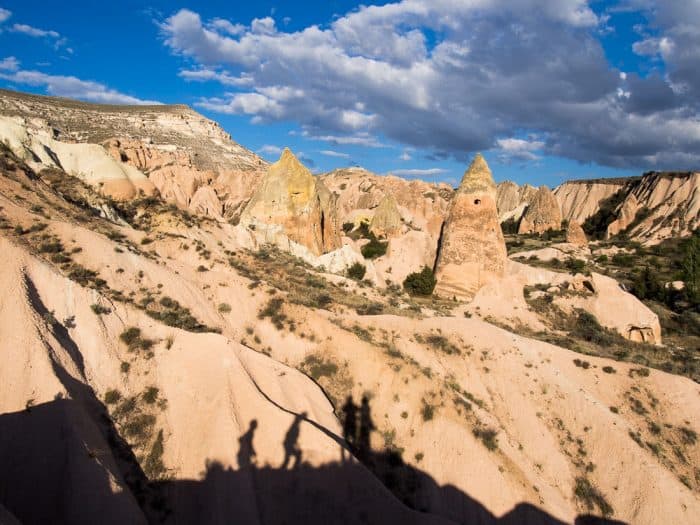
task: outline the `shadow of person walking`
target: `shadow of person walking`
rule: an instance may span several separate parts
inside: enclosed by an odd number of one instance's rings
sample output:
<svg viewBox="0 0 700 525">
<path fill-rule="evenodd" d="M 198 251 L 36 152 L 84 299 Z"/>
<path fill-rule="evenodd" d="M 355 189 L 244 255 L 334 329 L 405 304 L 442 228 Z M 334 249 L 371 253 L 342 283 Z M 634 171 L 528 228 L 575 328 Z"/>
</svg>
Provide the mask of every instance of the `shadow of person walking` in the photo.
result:
<svg viewBox="0 0 700 525">
<path fill-rule="evenodd" d="M 285 451 L 285 457 L 280 469 L 286 469 L 289 465 L 290 461 L 294 458 L 294 462 L 291 468 L 295 468 L 301 464 L 302 452 L 298 442 L 300 431 L 300 423 L 308 416 L 307 412 L 303 412 L 303 413 L 295 415 L 295 418 L 287 432 L 283 443 Z"/>
<path fill-rule="evenodd" d="M 345 403 L 342 408 L 343 426 L 343 436 L 348 446 L 349 451 L 342 447 L 342 461 L 349 460 L 352 454 L 356 452 L 357 432 L 357 425 L 358 407 L 354 402 L 352 395 L 348 395 Z"/>
<path fill-rule="evenodd" d="M 371 452 L 371 446 L 370 437 L 371 433 L 375 428 L 371 415 L 371 412 L 369 404 L 369 399 L 367 396 L 363 396 L 361 403 L 359 421 L 359 429 L 356 446 L 358 458 L 365 463 L 369 459 Z"/>
<path fill-rule="evenodd" d="M 256 419 L 252 419 L 248 431 L 239 438 L 239 448 L 237 456 L 239 469 L 248 468 L 255 465 L 256 452 L 253 445 L 254 434 L 258 424 Z"/>
</svg>

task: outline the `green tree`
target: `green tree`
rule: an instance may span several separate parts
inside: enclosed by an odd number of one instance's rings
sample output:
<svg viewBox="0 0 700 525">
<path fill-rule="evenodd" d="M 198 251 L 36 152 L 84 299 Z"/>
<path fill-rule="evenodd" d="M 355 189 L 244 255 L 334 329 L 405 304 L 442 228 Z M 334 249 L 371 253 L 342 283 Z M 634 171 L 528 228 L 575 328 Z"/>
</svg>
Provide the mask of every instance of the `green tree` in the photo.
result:
<svg viewBox="0 0 700 525">
<path fill-rule="evenodd" d="M 419 295 L 428 296 L 432 294 L 437 281 L 433 272 L 429 267 L 425 266 L 421 271 L 409 274 L 404 281 L 403 284 L 404 289 L 411 295 Z"/>
<path fill-rule="evenodd" d="M 683 278 L 688 297 L 694 304 L 700 302 L 700 236 L 696 231 L 686 244 L 684 257 L 682 265 Z"/>
</svg>

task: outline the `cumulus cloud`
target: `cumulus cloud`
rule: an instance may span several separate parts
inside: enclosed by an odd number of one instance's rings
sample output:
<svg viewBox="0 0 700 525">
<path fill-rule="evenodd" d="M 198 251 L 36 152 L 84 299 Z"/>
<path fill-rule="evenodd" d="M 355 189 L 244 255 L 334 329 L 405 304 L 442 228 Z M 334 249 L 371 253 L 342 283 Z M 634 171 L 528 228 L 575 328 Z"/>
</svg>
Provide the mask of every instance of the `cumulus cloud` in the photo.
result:
<svg viewBox="0 0 700 525">
<path fill-rule="evenodd" d="M 267 145 L 267 144 L 258 149 L 258 153 L 269 156 L 280 156 L 283 150 L 281 147 L 274 145 Z"/>
<path fill-rule="evenodd" d="M 44 30 L 25 24 L 14 24 L 12 27 L 12 31 L 19 33 L 22 33 L 31 37 L 44 37 L 59 38 L 60 34 L 58 32 L 51 30 Z"/>
<path fill-rule="evenodd" d="M 0 23 L 4 22 L 10 18 L 12 14 L 9 10 L 2 8 L 0 8 Z"/>
<path fill-rule="evenodd" d="M 11 71 L 16 71 L 19 67 L 19 62 L 14 56 L 10 56 L 0 60 L 0 70 Z"/>
<path fill-rule="evenodd" d="M 156 101 L 143 100 L 132 96 L 121 93 L 98 82 L 82 80 L 74 76 L 52 75 L 37 71 L 19 69 L 19 64 L 14 57 L 9 57 L 0 62 L 5 65 L 6 61 L 9 67 L 1 68 L 8 71 L 0 71 L 0 78 L 16 84 L 45 88 L 47 94 L 52 95 L 78 99 L 93 102 L 111 104 L 161 104 Z"/>
<path fill-rule="evenodd" d="M 293 32 L 277 26 L 271 17 L 256 19 L 234 33 L 215 20 L 205 22 L 197 12 L 181 9 L 160 24 L 165 46 L 197 65 L 198 76 L 236 89 L 199 102 L 199 107 L 223 113 L 250 115 L 254 122 L 297 122 L 306 137 L 338 144 L 381 147 L 386 139 L 432 152 L 434 158 L 452 157 L 466 161 L 473 151 L 493 149 L 510 158 L 535 161 L 539 155 L 558 155 L 580 161 L 625 167 L 660 167 L 661 160 L 676 169 L 700 164 L 700 140 L 697 136 L 700 75 L 700 40 L 697 1 L 670 0 L 647 11 L 660 33 L 640 36 L 634 52 L 668 62 L 669 78 L 622 75 L 608 62 L 598 36 L 610 23 L 610 15 L 597 16 L 585 0 L 512 0 L 506 3 L 498 0 L 403 0 L 383 5 L 362 7 L 334 20 L 327 28 L 314 25 Z M 515 142 L 514 133 L 547 137 L 539 141 Z M 233 81 L 245 78 L 245 85 Z"/>
<path fill-rule="evenodd" d="M 434 176 L 443 174 L 447 172 L 447 170 L 440 168 L 429 168 L 425 169 L 399 169 L 389 172 L 395 175 L 409 177 L 417 177 Z"/>
<path fill-rule="evenodd" d="M 331 157 L 349 159 L 350 155 L 346 153 L 334 151 L 335 150 L 322 150 L 319 152 L 323 155 Z"/>
</svg>

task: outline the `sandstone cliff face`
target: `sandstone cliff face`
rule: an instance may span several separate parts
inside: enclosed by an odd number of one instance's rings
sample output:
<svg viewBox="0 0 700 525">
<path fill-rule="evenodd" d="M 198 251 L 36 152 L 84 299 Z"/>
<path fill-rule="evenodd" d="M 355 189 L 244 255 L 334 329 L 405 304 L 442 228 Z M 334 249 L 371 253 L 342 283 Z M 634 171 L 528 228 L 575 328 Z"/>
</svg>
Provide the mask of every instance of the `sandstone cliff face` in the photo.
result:
<svg viewBox="0 0 700 525">
<path fill-rule="evenodd" d="M 595 214 L 598 210 L 601 202 L 614 194 L 628 184 L 628 179 L 600 179 L 594 180 L 568 181 L 555 188 L 554 193 L 559 203 L 563 219 L 576 221 L 580 224 L 584 223 L 587 218 Z"/>
<path fill-rule="evenodd" d="M 630 194 L 623 202 L 617 213 L 617 219 L 608 225 L 606 235 L 608 239 L 618 234 L 626 229 L 634 221 L 636 214 L 640 207 L 638 202 L 634 194 Z"/>
<path fill-rule="evenodd" d="M 436 266 L 436 274 L 437 280 L 436 293 L 446 298 L 470 299 L 485 284 L 503 276 L 507 255 L 505 244 L 498 217 L 496 206 L 496 187 L 489 168 L 484 158 L 479 153 L 466 172 L 454 197 L 444 226 Z"/>
<path fill-rule="evenodd" d="M 0 126 L 0 135 L 13 145 L 13 150 L 35 167 L 59 167 L 76 174 L 114 199 L 130 199 L 142 194 L 149 196 L 158 194 L 165 200 L 191 212 L 210 216 L 219 219 L 230 219 L 238 216 L 266 169 L 267 163 L 235 142 L 218 124 L 207 119 L 185 106 L 115 106 L 91 104 L 0 90 L 0 111 L 6 119 Z"/>
<path fill-rule="evenodd" d="M 497 207 L 499 215 L 499 220 L 502 222 L 511 219 L 517 222 L 522 218 L 523 214 L 537 192 L 537 188 L 527 184 L 520 186 L 511 181 L 505 181 L 497 184 Z"/>
<path fill-rule="evenodd" d="M 526 210 L 519 224 L 518 233 L 542 233 L 550 229 L 557 230 L 561 229 L 562 216 L 558 201 L 552 192 L 545 186 L 540 186 Z"/>
<path fill-rule="evenodd" d="M 577 246 L 584 247 L 588 246 L 588 241 L 585 233 L 580 224 L 574 220 L 568 222 L 566 234 L 566 242 Z"/>
<path fill-rule="evenodd" d="M 621 206 L 617 218 L 608 228 L 608 236 L 630 229 L 624 233 L 631 238 L 650 244 L 655 244 L 667 238 L 690 235 L 700 224 L 700 172 L 676 173 L 651 172 L 645 175 L 631 187 L 629 194 Z"/>
<path fill-rule="evenodd" d="M 241 224 L 272 238 L 280 231 L 291 240 L 304 246 L 317 256 L 340 247 L 340 241 L 336 209 L 336 199 L 319 179 L 315 178 L 307 168 L 302 165 L 289 149 L 285 149 L 278 161 L 270 167 L 259 187 L 242 213 Z"/>
</svg>

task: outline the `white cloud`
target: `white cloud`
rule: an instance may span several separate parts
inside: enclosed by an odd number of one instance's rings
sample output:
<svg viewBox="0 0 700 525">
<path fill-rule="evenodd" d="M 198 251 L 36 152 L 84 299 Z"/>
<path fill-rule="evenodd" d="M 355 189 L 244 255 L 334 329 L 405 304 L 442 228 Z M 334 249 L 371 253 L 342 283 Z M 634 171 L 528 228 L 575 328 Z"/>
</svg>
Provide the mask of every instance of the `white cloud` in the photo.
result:
<svg viewBox="0 0 700 525">
<path fill-rule="evenodd" d="M 61 36 L 58 32 L 51 30 L 43 30 L 29 25 L 16 23 L 12 27 L 12 31 L 24 34 L 33 37 L 45 37 L 58 38 Z"/>
<path fill-rule="evenodd" d="M 443 174 L 447 172 L 447 169 L 437 168 L 429 168 L 425 169 L 399 169 L 391 171 L 390 173 L 400 176 L 414 177 L 427 176 L 433 176 Z"/>
<path fill-rule="evenodd" d="M 283 148 L 273 145 L 268 145 L 266 144 L 259 148 L 258 152 L 264 155 L 273 156 L 278 156 L 282 154 Z"/>
<path fill-rule="evenodd" d="M 412 157 L 408 150 L 407 149 L 403 151 L 399 157 L 399 160 L 405 161 L 409 161 L 412 160 Z"/>
<path fill-rule="evenodd" d="M 47 94 L 107 104 L 131 104 L 135 105 L 152 104 L 161 104 L 156 101 L 144 100 L 121 93 L 98 82 L 82 80 L 74 76 L 52 75 L 37 71 L 29 70 L 18 70 L 7 73 L 0 73 L 0 78 L 16 84 L 45 88 Z"/>
<path fill-rule="evenodd" d="M 14 56 L 10 56 L 0 60 L 0 70 L 16 71 L 19 67 L 20 63 Z"/>
<path fill-rule="evenodd" d="M 335 144 L 361 146 L 375 148 L 382 148 L 387 147 L 386 145 L 381 143 L 374 137 L 367 133 L 361 133 L 353 135 L 314 135 L 305 130 L 301 135 L 309 139 L 327 142 Z"/>
<path fill-rule="evenodd" d="M 384 136 L 405 146 L 432 150 L 436 156 L 465 160 L 472 151 L 497 149 L 509 158 L 536 159 L 540 154 L 555 154 L 579 161 L 618 166 L 646 166 L 653 155 L 661 153 L 679 160 L 678 170 L 692 157 L 700 164 L 700 140 L 689 139 L 675 126 L 668 127 L 675 135 L 663 135 L 658 127 L 640 135 L 635 128 L 642 116 L 652 116 L 661 124 L 676 121 L 692 126 L 696 119 L 700 94 L 690 100 L 700 76 L 700 45 L 679 45 L 680 41 L 695 42 L 678 30 L 638 43 L 636 52 L 653 53 L 678 65 L 669 79 L 633 78 L 632 72 L 623 77 L 607 59 L 600 41 L 600 29 L 611 22 L 607 14 L 597 17 L 586 0 L 431 0 L 402 0 L 379 6 L 364 6 L 334 20 L 329 26 L 310 26 L 294 31 L 276 25 L 271 17 L 253 20 L 246 29 L 234 36 L 220 24 L 203 21 L 198 13 L 183 8 L 160 24 L 165 45 L 201 69 L 216 71 L 210 78 L 238 89 L 200 101 L 200 107 L 225 113 L 250 115 L 253 122 L 296 122 L 307 138 L 333 143 L 380 147 Z M 657 26 L 677 27 L 672 21 L 700 17 L 676 0 L 656 9 Z M 537 146 L 501 141 L 513 131 L 547 137 L 547 142 Z M 247 86 L 233 84 L 232 77 L 249 81 Z"/>
<path fill-rule="evenodd" d="M 6 9 L 2 8 L 0 8 L 0 23 L 4 22 L 10 18 L 12 14 L 12 12 Z"/>
<path fill-rule="evenodd" d="M 211 29 L 218 30 L 233 36 L 239 35 L 245 31 L 245 27 L 241 24 L 234 24 L 228 20 L 219 18 L 215 18 L 210 22 L 209 26 Z"/>
<path fill-rule="evenodd" d="M 335 151 L 331 150 L 321 150 L 320 153 L 326 156 L 348 159 L 350 156 L 349 154 Z"/>
<path fill-rule="evenodd" d="M 182 70 L 177 74 L 179 76 L 187 81 L 200 82 L 215 81 L 228 86 L 246 86 L 252 84 L 252 79 L 243 75 L 236 77 L 227 73 L 205 68 L 199 68 L 201 69 L 189 70 Z"/>
</svg>

